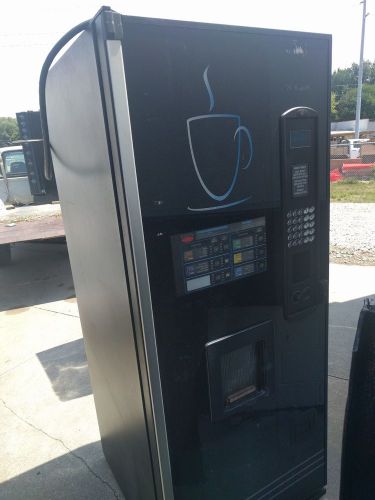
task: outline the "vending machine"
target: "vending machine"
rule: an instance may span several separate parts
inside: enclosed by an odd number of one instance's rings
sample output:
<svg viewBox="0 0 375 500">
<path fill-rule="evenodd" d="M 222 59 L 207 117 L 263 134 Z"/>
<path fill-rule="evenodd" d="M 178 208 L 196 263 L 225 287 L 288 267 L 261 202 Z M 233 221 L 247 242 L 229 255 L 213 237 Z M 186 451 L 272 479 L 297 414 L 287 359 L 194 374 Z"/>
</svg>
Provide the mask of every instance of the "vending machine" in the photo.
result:
<svg viewBox="0 0 375 500">
<path fill-rule="evenodd" d="M 23 151 L 31 195 L 32 195 L 35 204 L 51 203 L 58 200 L 56 182 L 54 176 L 49 180 L 45 179 L 43 175 L 43 168 L 44 162 L 40 113 L 39 111 L 25 111 L 16 113 L 18 127 L 21 140 L 15 142 L 21 144 Z"/>
<path fill-rule="evenodd" d="M 326 483 L 327 443 L 327 316 L 329 207 L 328 158 L 331 39 L 328 35 L 270 30 L 124 16 L 103 7 L 49 71 L 46 83 L 46 105 L 50 146 L 61 204 L 104 453 L 127 500 L 304 500 L 321 497 Z"/>
</svg>

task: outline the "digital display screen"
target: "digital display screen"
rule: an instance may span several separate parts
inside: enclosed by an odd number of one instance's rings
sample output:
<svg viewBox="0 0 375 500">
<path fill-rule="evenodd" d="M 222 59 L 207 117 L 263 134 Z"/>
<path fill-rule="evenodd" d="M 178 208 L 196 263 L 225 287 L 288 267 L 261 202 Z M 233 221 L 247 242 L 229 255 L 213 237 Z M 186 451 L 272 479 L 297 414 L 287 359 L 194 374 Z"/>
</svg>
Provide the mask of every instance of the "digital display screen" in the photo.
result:
<svg viewBox="0 0 375 500">
<path fill-rule="evenodd" d="M 292 173 L 291 177 L 292 183 L 292 194 L 293 198 L 303 197 L 309 195 L 309 168 L 307 164 L 292 165 Z"/>
<path fill-rule="evenodd" d="M 312 143 L 312 137 L 311 130 L 307 130 L 300 129 L 296 130 L 291 130 L 290 133 L 290 148 L 293 149 L 311 147 Z"/>
<path fill-rule="evenodd" d="M 179 294 L 184 294 L 215 286 L 262 272 L 267 271 L 266 234 L 266 224 L 265 217 L 256 218 L 216 227 L 175 235 L 171 237 L 175 269 L 176 283 Z"/>
</svg>

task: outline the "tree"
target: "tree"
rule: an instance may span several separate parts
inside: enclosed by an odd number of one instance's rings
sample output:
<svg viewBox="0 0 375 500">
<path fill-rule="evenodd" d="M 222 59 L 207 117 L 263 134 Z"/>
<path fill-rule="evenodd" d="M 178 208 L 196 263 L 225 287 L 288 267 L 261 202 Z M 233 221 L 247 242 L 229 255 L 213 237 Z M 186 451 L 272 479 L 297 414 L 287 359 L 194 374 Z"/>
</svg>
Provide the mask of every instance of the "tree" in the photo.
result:
<svg viewBox="0 0 375 500">
<path fill-rule="evenodd" d="M 19 132 L 17 122 L 15 118 L 9 117 L 0 117 L 0 143 L 7 143 L 19 139 Z"/>
<path fill-rule="evenodd" d="M 349 88 L 340 98 L 336 106 L 336 118 L 338 121 L 353 120 L 355 119 L 357 88 Z M 363 84 L 362 95 L 361 118 L 366 118 L 375 119 L 375 84 Z"/>
<path fill-rule="evenodd" d="M 339 99 L 349 88 L 356 88 L 358 81 L 358 73 L 359 69 L 358 64 L 352 63 L 350 67 L 342 69 L 340 68 L 334 71 L 332 75 L 332 90 Z M 363 72 L 363 83 L 375 84 L 375 62 L 368 61 L 364 61 Z"/>
</svg>

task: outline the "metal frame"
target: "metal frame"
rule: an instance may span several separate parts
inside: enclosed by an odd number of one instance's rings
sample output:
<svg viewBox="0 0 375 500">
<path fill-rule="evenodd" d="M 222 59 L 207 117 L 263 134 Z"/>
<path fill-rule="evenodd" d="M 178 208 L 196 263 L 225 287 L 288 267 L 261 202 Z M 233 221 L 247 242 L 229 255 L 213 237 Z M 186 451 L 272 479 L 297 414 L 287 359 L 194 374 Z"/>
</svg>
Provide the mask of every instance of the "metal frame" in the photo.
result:
<svg viewBox="0 0 375 500">
<path fill-rule="evenodd" d="M 133 252 L 134 265 L 140 306 L 144 345 L 146 353 L 146 359 L 156 437 L 163 496 L 165 500 L 170 500 L 174 498 L 164 411 L 153 316 L 152 305 L 148 274 L 146 253 L 142 227 L 142 221 L 135 165 L 129 110 L 126 87 L 126 81 L 121 42 L 117 40 L 107 40 L 106 46 L 109 70 L 111 80 L 114 115 L 117 127 L 120 158 L 123 176 L 126 180 L 124 187 Z"/>
</svg>

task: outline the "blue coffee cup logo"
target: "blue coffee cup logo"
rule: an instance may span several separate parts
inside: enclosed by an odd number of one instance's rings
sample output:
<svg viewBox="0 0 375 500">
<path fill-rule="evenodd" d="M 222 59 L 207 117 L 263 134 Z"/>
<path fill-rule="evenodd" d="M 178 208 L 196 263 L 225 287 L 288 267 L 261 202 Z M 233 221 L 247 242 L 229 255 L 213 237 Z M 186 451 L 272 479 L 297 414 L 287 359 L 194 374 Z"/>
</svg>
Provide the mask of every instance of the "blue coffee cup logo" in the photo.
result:
<svg viewBox="0 0 375 500">
<path fill-rule="evenodd" d="M 209 197 L 220 204 L 213 207 L 187 208 L 193 211 L 205 211 L 237 205 L 249 199 L 250 197 L 229 202 L 229 198 L 237 182 L 240 169 L 246 170 L 250 166 L 253 154 L 253 145 L 250 131 L 241 122 L 240 116 L 235 114 L 219 114 L 211 113 L 214 107 L 214 98 L 207 76 L 208 66 L 204 72 L 203 77 L 210 100 L 210 114 L 201 115 L 189 118 L 187 122 L 187 128 L 190 152 L 195 172 L 202 187 Z M 241 166 L 242 137 L 244 137 L 247 144 L 248 158 L 245 164 Z"/>
</svg>

